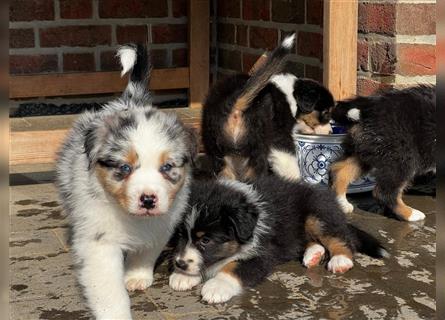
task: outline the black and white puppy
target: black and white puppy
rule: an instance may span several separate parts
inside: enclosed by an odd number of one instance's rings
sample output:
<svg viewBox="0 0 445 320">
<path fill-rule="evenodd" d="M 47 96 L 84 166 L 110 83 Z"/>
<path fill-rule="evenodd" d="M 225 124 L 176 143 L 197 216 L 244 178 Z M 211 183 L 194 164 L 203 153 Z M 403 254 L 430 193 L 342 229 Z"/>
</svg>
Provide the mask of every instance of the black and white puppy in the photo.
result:
<svg viewBox="0 0 445 320">
<path fill-rule="evenodd" d="M 243 287 L 256 285 L 272 272 L 275 266 L 293 260 L 301 259 L 306 268 L 318 265 L 325 254 L 325 247 L 329 256 L 327 267 L 333 273 L 345 272 L 353 267 L 353 254 L 359 252 L 378 258 L 388 255 L 375 238 L 349 224 L 335 201 L 335 196 L 331 191 L 318 189 L 300 182 L 293 182 L 274 176 L 267 176 L 259 179 L 252 185 L 233 180 L 198 182 L 192 184 L 189 206 L 182 222 L 178 227 L 172 242 L 175 247 L 172 260 L 175 268 L 169 279 L 170 288 L 181 291 L 188 290 L 206 280 L 201 290 L 202 300 L 212 304 L 224 302 L 241 293 Z"/>
<path fill-rule="evenodd" d="M 206 154 L 211 158 L 213 175 L 238 180 L 247 181 L 269 173 L 270 167 L 275 174 L 288 179 L 297 180 L 301 177 L 296 158 L 296 149 L 292 135 L 296 122 L 296 117 L 306 118 L 309 125 L 326 124 L 330 121 L 327 117 L 329 108 L 334 106 L 334 101 L 329 91 L 317 82 L 307 79 L 300 79 L 291 74 L 283 72 L 287 56 L 290 52 L 294 44 L 295 34 L 284 39 L 282 43 L 266 58 L 264 62 L 249 75 L 245 74 L 236 74 L 216 83 L 210 90 L 203 106 L 202 123 L 202 136 Z"/>
<path fill-rule="evenodd" d="M 196 145 L 191 134 L 173 113 L 165 113 L 153 108 L 147 86 L 150 74 L 147 53 L 144 47 L 131 45 L 121 47 L 118 52 L 123 69 L 122 74 L 131 71 L 129 82 L 121 98 L 108 103 L 100 111 L 83 113 L 75 123 L 61 149 L 57 163 L 57 181 L 61 202 L 69 218 L 73 232 L 72 247 L 79 270 L 78 278 L 90 308 L 97 319 L 131 319 L 130 302 L 127 290 L 143 290 L 152 284 L 154 264 L 178 223 L 188 201 L 191 164 L 196 152 Z"/>
<path fill-rule="evenodd" d="M 376 186 L 374 190 L 374 197 L 400 219 L 408 221 L 417 221 L 425 218 L 425 214 L 406 205 L 402 199 L 403 192 L 416 175 L 420 175 L 436 169 L 435 153 L 436 149 L 436 86 L 422 85 L 401 90 L 393 89 L 384 91 L 368 97 L 358 97 L 350 100 L 339 102 L 332 112 L 332 118 L 338 123 L 348 126 L 348 134 L 343 147 L 345 151 L 344 157 L 331 166 L 331 183 L 341 207 L 345 213 L 353 212 L 353 205 L 349 203 L 346 197 L 346 191 L 349 183 L 372 170 L 376 180 Z"/>
</svg>

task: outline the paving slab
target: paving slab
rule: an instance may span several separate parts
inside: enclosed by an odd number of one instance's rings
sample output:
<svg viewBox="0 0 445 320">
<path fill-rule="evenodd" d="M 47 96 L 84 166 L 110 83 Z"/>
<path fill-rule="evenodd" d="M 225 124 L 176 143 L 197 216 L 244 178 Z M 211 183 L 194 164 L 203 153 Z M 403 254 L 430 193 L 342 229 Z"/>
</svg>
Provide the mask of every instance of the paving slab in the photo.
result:
<svg viewBox="0 0 445 320">
<path fill-rule="evenodd" d="M 224 304 L 212 305 L 201 303 L 199 294 L 200 286 L 189 292 L 173 292 L 168 286 L 168 274 L 166 266 L 162 265 L 157 271 L 154 285 L 146 291 L 130 294 L 134 319 L 179 319 L 183 320 L 208 319 L 220 320 L 227 319 L 433 319 L 435 315 L 436 201 L 434 197 L 423 194 L 412 194 L 405 197 L 407 203 L 425 212 L 427 216 L 425 221 L 417 223 L 408 223 L 389 218 L 381 214 L 357 209 L 352 217 L 352 223 L 379 237 L 392 255 L 387 260 L 376 260 L 360 254 L 355 257 L 355 267 L 344 275 L 333 275 L 322 266 L 307 271 L 299 262 L 291 262 L 278 267 L 260 286 L 248 289 L 241 295 Z M 10 288 L 11 310 L 11 319 L 90 319 L 91 317 L 76 281 L 76 272 L 69 247 L 67 222 L 57 201 L 57 194 L 53 184 L 14 185 L 10 191 L 11 218 L 10 255 L 11 284 Z M 364 208 L 374 205 L 369 193 L 352 197 L 353 202 Z"/>
</svg>

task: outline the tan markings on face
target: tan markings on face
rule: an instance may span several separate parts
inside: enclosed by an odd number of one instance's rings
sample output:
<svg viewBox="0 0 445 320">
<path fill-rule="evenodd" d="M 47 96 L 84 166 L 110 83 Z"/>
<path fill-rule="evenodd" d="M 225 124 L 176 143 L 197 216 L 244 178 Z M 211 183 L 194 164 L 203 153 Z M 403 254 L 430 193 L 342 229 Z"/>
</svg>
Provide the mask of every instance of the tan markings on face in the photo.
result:
<svg viewBox="0 0 445 320">
<path fill-rule="evenodd" d="M 196 231 L 196 237 L 198 238 L 202 238 L 205 234 L 206 233 L 202 231 L 198 231 L 197 233 Z"/>
<path fill-rule="evenodd" d="M 300 115 L 299 118 L 300 120 L 304 121 L 304 123 L 313 129 L 317 126 L 320 125 L 319 118 L 319 112 L 317 111 L 312 111 L 311 113 Z"/>
<path fill-rule="evenodd" d="M 243 114 L 241 110 L 236 109 L 236 105 L 230 114 L 227 119 L 225 124 L 224 125 L 223 129 L 228 139 L 229 139 L 236 145 L 239 140 L 243 138 L 246 132 L 246 130 L 245 123 L 243 118 Z"/>
<path fill-rule="evenodd" d="M 343 255 L 351 259 L 352 259 L 352 252 L 351 250 L 344 241 L 338 238 L 329 236 L 323 236 L 319 239 L 323 246 L 328 249 L 331 258 L 332 257 L 336 255 Z"/>
<path fill-rule="evenodd" d="M 334 190 L 337 195 L 345 195 L 349 184 L 360 177 L 362 173 L 361 167 L 356 157 L 350 157 L 346 159 L 338 162 L 333 163 L 331 166 L 332 186 Z"/>
<path fill-rule="evenodd" d="M 179 168 L 174 168 L 171 170 L 175 170 L 178 178 L 173 184 L 170 180 L 167 187 L 168 198 L 168 202 L 169 208 L 175 199 L 178 192 L 182 187 L 185 181 L 185 178 L 187 173 L 190 169 L 188 165 L 184 166 Z"/>
<path fill-rule="evenodd" d="M 240 246 L 238 242 L 236 241 L 229 241 L 222 244 L 221 249 L 222 256 L 230 256 L 236 253 L 238 250 Z"/>
<path fill-rule="evenodd" d="M 137 152 L 134 149 L 130 149 L 130 150 L 126 155 L 124 158 L 125 163 L 126 163 L 132 166 L 133 170 L 137 165 L 138 161 L 138 156 Z"/>
<path fill-rule="evenodd" d="M 159 167 L 160 167 L 165 164 L 166 164 L 169 159 L 170 155 L 170 153 L 166 151 L 165 151 L 161 153 L 159 157 Z"/>
</svg>

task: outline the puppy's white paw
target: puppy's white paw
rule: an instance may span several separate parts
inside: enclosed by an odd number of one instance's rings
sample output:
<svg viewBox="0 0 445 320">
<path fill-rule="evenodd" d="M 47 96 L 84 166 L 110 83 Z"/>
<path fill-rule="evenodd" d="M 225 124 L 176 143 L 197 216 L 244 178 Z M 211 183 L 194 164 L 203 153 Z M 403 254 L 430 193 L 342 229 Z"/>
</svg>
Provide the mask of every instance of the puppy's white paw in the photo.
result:
<svg viewBox="0 0 445 320">
<path fill-rule="evenodd" d="M 417 221 L 424 220 L 426 216 L 425 215 L 424 213 L 416 209 L 412 209 L 412 211 L 411 215 L 408 219 L 408 221 L 412 222 Z"/>
<path fill-rule="evenodd" d="M 335 274 L 336 273 L 343 273 L 347 271 L 353 267 L 353 262 L 351 259 L 344 255 L 336 255 L 332 257 L 328 263 L 327 267 L 329 271 Z"/>
<path fill-rule="evenodd" d="M 342 195 L 337 197 L 337 201 L 341 210 L 346 214 L 348 214 L 352 213 L 354 208 L 352 204 L 347 200 L 346 196 Z"/>
<path fill-rule="evenodd" d="M 170 275 L 169 280 L 169 285 L 173 290 L 178 291 L 183 291 L 190 290 L 201 282 L 201 277 L 199 276 L 192 276 L 186 275 L 179 273 L 175 273 L 175 272 Z"/>
<path fill-rule="evenodd" d="M 145 271 L 128 271 L 124 279 L 127 290 L 131 292 L 133 291 L 140 290 L 144 290 L 151 286 L 153 282 L 153 274 L 149 272 Z"/>
<path fill-rule="evenodd" d="M 306 249 L 303 258 L 303 265 L 308 268 L 314 267 L 318 265 L 319 265 L 320 262 L 322 258 L 325 253 L 325 248 L 319 244 L 314 244 L 312 245 Z"/>
<path fill-rule="evenodd" d="M 219 273 L 216 277 L 209 280 L 205 283 L 201 290 L 202 300 L 211 303 L 221 303 L 225 302 L 229 300 L 234 296 L 239 294 L 242 290 L 240 283 L 237 279 L 227 274 Z"/>
</svg>

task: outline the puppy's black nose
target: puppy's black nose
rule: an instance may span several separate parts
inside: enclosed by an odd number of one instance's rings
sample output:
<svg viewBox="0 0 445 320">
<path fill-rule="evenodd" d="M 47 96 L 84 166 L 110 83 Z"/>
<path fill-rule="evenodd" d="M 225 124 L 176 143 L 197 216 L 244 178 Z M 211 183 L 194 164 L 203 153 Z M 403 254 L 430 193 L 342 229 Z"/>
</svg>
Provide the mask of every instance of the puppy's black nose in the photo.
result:
<svg viewBox="0 0 445 320">
<path fill-rule="evenodd" d="M 142 208 L 151 209 L 155 208 L 156 204 L 156 196 L 143 194 L 140 199 Z"/>
<path fill-rule="evenodd" d="M 186 270 L 188 266 L 188 265 L 184 260 L 180 259 L 179 260 L 175 260 L 175 263 L 176 267 L 182 270 Z"/>
</svg>

